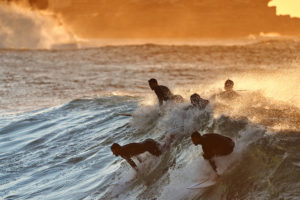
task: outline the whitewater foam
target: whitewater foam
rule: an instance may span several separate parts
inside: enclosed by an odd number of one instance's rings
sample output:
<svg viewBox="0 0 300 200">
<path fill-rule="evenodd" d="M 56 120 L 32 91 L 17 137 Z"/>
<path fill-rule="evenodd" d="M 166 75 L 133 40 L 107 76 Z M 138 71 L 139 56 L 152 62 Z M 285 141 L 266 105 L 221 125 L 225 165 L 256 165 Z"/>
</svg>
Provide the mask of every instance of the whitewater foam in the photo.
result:
<svg viewBox="0 0 300 200">
<path fill-rule="evenodd" d="M 30 8 L 20 5 L 12 3 L 8 4 L 4 3 L 0 3 L 0 24 L 1 28 L 0 33 L 0 48 L 17 49 L 50 49 L 53 47 L 57 47 L 61 46 L 66 45 L 72 48 L 76 47 L 76 36 L 66 29 L 59 17 L 48 11 L 42 11 L 34 10 Z M 69 44 L 73 43 L 74 45 Z"/>
</svg>

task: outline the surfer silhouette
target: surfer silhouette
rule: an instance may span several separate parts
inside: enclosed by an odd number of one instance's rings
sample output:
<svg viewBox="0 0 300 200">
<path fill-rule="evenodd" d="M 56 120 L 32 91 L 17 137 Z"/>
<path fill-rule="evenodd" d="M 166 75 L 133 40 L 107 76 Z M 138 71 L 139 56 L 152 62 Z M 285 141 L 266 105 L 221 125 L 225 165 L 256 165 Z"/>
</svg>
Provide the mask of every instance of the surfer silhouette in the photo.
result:
<svg viewBox="0 0 300 200">
<path fill-rule="evenodd" d="M 202 145 L 204 159 L 208 160 L 211 166 L 218 176 L 218 174 L 216 168 L 217 168 L 215 163 L 213 159 L 215 157 L 228 155 L 233 152 L 233 151 L 235 144 L 232 140 L 228 137 L 213 133 L 205 134 L 201 136 L 201 134 L 197 131 L 196 131 L 192 133 L 191 138 L 194 145 Z"/>
<path fill-rule="evenodd" d="M 227 79 L 224 84 L 224 90 L 226 90 L 222 92 L 217 95 L 217 97 L 218 97 L 224 100 L 231 100 L 236 98 L 240 96 L 237 92 L 233 90 L 234 84 L 233 80 Z"/>
<path fill-rule="evenodd" d="M 199 109 L 204 109 L 209 103 L 209 101 L 200 97 L 200 95 L 196 93 L 195 93 L 191 95 L 190 98 L 191 103 L 193 107 L 195 107 Z"/>
<path fill-rule="evenodd" d="M 153 155 L 158 157 L 159 156 L 167 149 L 169 148 L 174 138 L 173 134 L 171 136 L 167 138 L 165 145 L 161 145 L 157 142 L 152 139 L 147 139 L 140 143 L 132 143 L 122 146 L 117 143 L 115 143 L 111 146 L 111 150 L 115 156 L 120 156 L 126 160 L 131 166 L 133 168 L 137 171 L 138 171 L 137 165 L 135 163 L 132 159 L 132 157 L 136 157 L 140 163 L 141 162 L 142 162 L 138 155 L 143 153 L 148 152 Z"/>
<path fill-rule="evenodd" d="M 148 82 L 151 89 L 155 92 L 157 96 L 159 101 L 159 105 L 161 106 L 165 100 L 166 101 L 172 100 L 176 103 L 180 103 L 184 101 L 184 99 L 179 95 L 173 95 L 171 91 L 170 91 L 168 87 L 162 85 L 158 85 L 157 79 L 151 78 Z"/>
</svg>

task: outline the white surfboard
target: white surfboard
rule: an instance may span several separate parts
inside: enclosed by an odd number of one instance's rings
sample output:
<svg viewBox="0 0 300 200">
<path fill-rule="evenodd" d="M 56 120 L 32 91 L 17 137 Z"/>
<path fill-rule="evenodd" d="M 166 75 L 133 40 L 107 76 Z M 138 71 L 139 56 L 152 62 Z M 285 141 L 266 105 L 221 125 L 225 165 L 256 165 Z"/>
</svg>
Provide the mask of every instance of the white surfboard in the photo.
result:
<svg viewBox="0 0 300 200">
<path fill-rule="evenodd" d="M 186 189 L 197 190 L 204 188 L 209 187 L 215 184 L 216 184 L 216 180 L 212 180 L 208 179 L 207 180 L 197 183 L 194 184 L 186 188 Z"/>
</svg>

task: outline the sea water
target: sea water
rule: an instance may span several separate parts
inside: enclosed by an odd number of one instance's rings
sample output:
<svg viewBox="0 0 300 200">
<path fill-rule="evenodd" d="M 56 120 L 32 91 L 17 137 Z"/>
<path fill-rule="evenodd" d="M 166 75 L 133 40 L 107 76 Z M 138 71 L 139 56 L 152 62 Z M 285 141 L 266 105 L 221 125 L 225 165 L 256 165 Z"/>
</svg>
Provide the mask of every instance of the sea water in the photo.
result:
<svg viewBox="0 0 300 200">
<path fill-rule="evenodd" d="M 298 199 L 300 195 L 300 107 L 300 76 L 300 42 L 295 39 L 277 39 L 254 40 L 250 43 L 223 45 L 157 45 L 153 44 L 108 46 L 84 49 L 52 50 L 8 49 L 0 49 L 0 195 L 1 199 L 177 199 Z M 203 134 L 212 132 L 231 137 L 237 143 L 232 155 L 216 158 L 217 169 L 221 175 L 215 185 L 198 191 L 192 191 L 185 188 L 202 179 L 215 176 L 213 170 L 202 157 L 202 147 L 191 144 L 190 133 L 196 129 Z M 141 156 L 143 163 L 136 161 L 140 173 L 135 172 L 125 160 L 112 154 L 110 146 L 116 142 L 122 145 L 151 138 L 162 144 L 171 133 L 176 136 L 169 150 L 158 158 L 146 153 Z M 182 95 L 186 101 L 180 104 L 166 104 L 160 109 L 155 95 L 146 82 L 151 78 L 156 78 L 161 85 L 168 86 L 173 93 Z M 235 82 L 234 88 L 241 97 L 228 101 L 210 98 L 214 95 L 222 91 L 224 82 L 229 78 Z M 211 103 L 203 110 L 190 108 L 189 96 L 197 92 L 202 98 L 209 99 Z M 132 117 L 119 115 L 121 113 L 131 113 Z"/>
</svg>

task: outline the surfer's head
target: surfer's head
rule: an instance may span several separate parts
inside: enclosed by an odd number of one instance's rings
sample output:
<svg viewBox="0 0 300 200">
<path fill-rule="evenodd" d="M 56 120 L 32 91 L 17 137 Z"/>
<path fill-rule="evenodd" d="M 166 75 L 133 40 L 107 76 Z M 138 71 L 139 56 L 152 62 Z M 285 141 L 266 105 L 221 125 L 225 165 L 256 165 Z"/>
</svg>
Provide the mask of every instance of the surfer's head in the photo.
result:
<svg viewBox="0 0 300 200">
<path fill-rule="evenodd" d="M 148 81 L 149 85 L 152 90 L 154 90 L 154 88 L 158 86 L 158 83 L 156 79 L 152 78 L 149 80 Z"/>
<path fill-rule="evenodd" d="M 225 81 L 224 88 L 226 91 L 230 91 L 233 90 L 234 82 L 232 80 L 228 79 Z"/>
<path fill-rule="evenodd" d="M 191 136 L 192 141 L 194 145 L 202 144 L 201 143 L 201 136 L 199 132 L 198 131 L 194 131 Z"/>
<path fill-rule="evenodd" d="M 192 105 L 194 106 L 198 106 L 200 102 L 201 98 L 199 94 L 195 93 L 194 94 L 190 96 L 190 100 Z"/>
<path fill-rule="evenodd" d="M 115 156 L 119 156 L 121 150 L 121 146 L 119 144 L 115 143 L 111 146 L 111 150 Z"/>
</svg>

